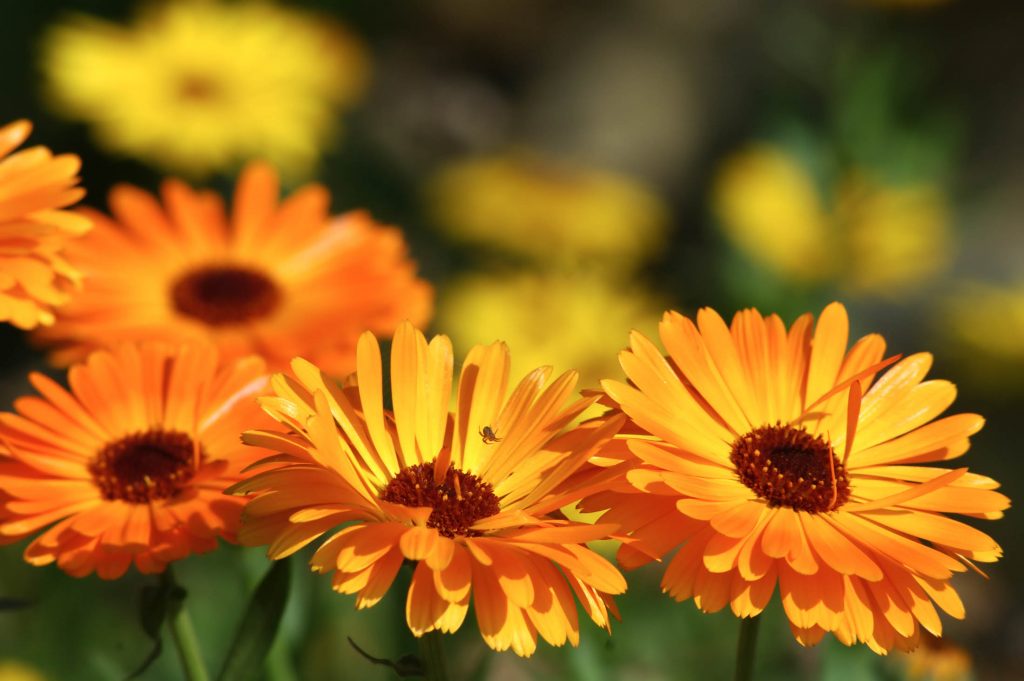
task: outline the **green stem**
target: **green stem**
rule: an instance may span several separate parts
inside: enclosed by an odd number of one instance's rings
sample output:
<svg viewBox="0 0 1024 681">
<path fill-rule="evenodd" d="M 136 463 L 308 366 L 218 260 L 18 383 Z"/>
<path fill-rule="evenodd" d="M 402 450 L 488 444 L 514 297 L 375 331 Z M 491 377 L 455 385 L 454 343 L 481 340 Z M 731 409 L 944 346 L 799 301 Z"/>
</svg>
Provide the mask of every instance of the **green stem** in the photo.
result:
<svg viewBox="0 0 1024 681">
<path fill-rule="evenodd" d="M 760 615 L 748 618 L 742 618 L 737 651 L 735 681 L 750 681 L 753 677 L 753 667 L 758 627 L 760 620 Z"/>
<path fill-rule="evenodd" d="M 209 681 L 210 678 L 203 662 L 197 636 L 184 600 L 171 610 L 170 623 L 172 635 L 188 681 Z M 173 580 L 173 576 L 168 575 L 169 579 Z"/>
<path fill-rule="evenodd" d="M 299 681 L 298 677 L 291 662 L 288 645 L 279 631 L 278 641 L 276 640 L 269 652 L 265 664 L 265 670 L 267 681 Z"/>
<path fill-rule="evenodd" d="M 443 645 L 443 634 L 434 631 L 425 634 L 419 638 L 419 646 L 420 654 L 425 670 L 425 681 L 448 681 L 448 676 Z"/>
</svg>

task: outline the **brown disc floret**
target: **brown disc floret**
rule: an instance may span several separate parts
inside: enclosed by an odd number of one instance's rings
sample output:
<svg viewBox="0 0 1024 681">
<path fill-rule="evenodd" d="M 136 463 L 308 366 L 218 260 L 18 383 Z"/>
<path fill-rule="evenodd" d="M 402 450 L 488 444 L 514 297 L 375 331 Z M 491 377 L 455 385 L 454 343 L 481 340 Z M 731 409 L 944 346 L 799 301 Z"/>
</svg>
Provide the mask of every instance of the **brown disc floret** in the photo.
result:
<svg viewBox="0 0 1024 681">
<path fill-rule="evenodd" d="M 457 536 L 479 536 L 480 532 L 470 529 L 477 521 L 499 513 L 499 501 L 490 484 L 485 482 L 475 475 L 450 466 L 440 484 L 434 482 L 434 461 L 403 468 L 389 483 L 380 496 L 382 500 L 411 507 L 429 507 L 433 508 L 426 525 L 436 529 L 440 534 L 450 538 Z"/>
<path fill-rule="evenodd" d="M 87 467 L 103 497 L 108 500 L 121 500 L 133 503 L 145 503 L 173 496 L 191 481 L 202 454 L 195 451 L 193 439 L 187 433 L 156 429 L 128 435 L 108 444 L 98 453 Z"/>
<path fill-rule="evenodd" d="M 277 284 L 265 274 L 253 268 L 226 264 L 199 268 L 188 272 L 179 278 L 170 289 L 173 308 L 179 313 L 213 326 L 240 324 L 269 316 L 281 303 L 281 291 Z"/>
<path fill-rule="evenodd" d="M 805 429 L 788 425 L 777 424 L 760 427 L 738 438 L 733 444 L 730 459 L 735 466 L 741 481 L 771 507 L 785 506 L 797 510 L 818 513 L 834 510 L 846 502 L 850 496 L 849 481 L 846 470 L 836 456 L 830 444 L 821 437 L 810 434 Z"/>
</svg>

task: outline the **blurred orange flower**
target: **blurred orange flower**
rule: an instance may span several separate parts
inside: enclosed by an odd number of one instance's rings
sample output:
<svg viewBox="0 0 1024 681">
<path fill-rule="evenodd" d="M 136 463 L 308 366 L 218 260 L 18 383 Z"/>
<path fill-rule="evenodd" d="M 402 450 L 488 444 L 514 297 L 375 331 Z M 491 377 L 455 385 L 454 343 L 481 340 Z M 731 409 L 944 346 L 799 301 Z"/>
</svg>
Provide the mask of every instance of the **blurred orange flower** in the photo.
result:
<svg viewBox="0 0 1024 681">
<path fill-rule="evenodd" d="M 885 341 L 875 333 L 862 338 L 847 352 L 849 326 L 845 308 L 836 302 L 825 308 L 815 328 L 811 314 L 800 317 L 787 332 L 778 316 L 763 317 L 753 309 L 737 313 L 730 327 L 709 308 L 698 312 L 696 323 L 673 311 L 664 316 L 659 331 L 669 357 L 636 331 L 619 359 L 630 383 L 604 380 L 606 394 L 635 422 L 638 432 L 625 438 L 628 449 L 607 453 L 631 462 L 632 468 L 614 489 L 594 495 L 583 504 L 586 510 L 610 509 L 600 521 L 619 524 L 639 542 L 620 549 L 619 563 L 630 569 L 681 547 L 667 566 L 661 585 L 677 601 L 692 597 L 699 608 L 710 613 L 729 605 L 739 618 L 759 615 L 778 584 L 783 607 L 796 638 L 806 646 L 831 631 L 846 645 L 861 641 L 878 653 L 915 647 L 923 629 L 940 636 L 942 627 L 935 605 L 956 618 L 964 617 L 963 605 L 950 583 L 951 574 L 1001 557 L 1000 547 L 987 535 L 943 514 L 952 513 L 994 520 L 1010 504 L 993 479 L 958 469 L 914 465 L 950 460 L 963 455 L 984 420 L 976 414 L 959 414 L 935 420 L 955 400 L 956 388 L 946 380 L 923 381 L 933 359 L 927 352 L 909 356 L 882 373 L 896 358 L 884 361 Z"/>
<path fill-rule="evenodd" d="M 22 120 L 0 127 L 0 319 L 23 329 L 52 324 L 54 320 L 54 308 L 67 302 L 71 290 L 79 284 L 79 274 L 63 257 L 62 250 L 67 240 L 88 231 L 90 224 L 86 218 L 61 209 L 78 201 L 85 193 L 78 185 L 79 158 L 72 154 L 53 155 L 46 147 L 39 146 L 14 152 L 27 138 L 33 128 L 28 121 Z"/>
<path fill-rule="evenodd" d="M 0 541 L 11 542 L 43 530 L 25 549 L 25 559 L 34 566 L 54 563 L 71 576 L 82 577 L 95 571 L 101 578 L 112 579 L 123 575 L 132 563 L 143 573 L 161 572 L 169 562 L 216 548 L 218 537 L 234 542 L 243 501 L 222 494 L 225 487 L 239 480 L 239 472 L 261 454 L 240 444 L 239 431 L 263 417 L 253 397 L 267 384 L 262 360 L 255 356 L 220 365 L 216 350 L 203 344 L 181 347 L 152 343 L 97 352 L 69 371 L 70 392 L 40 373 L 28 377 L 41 396 L 17 399 L 15 412 L 0 414 L 0 485 L 5 495 L 0 508 Z"/>
<path fill-rule="evenodd" d="M 566 521 L 557 510 L 578 500 L 584 490 L 559 487 L 619 425 L 558 434 L 594 400 L 584 398 L 565 406 L 577 382 L 576 372 L 566 372 L 545 387 L 552 369 L 535 369 L 507 396 L 510 361 L 508 349 L 503 343 L 474 346 L 465 359 L 458 383 L 456 413 L 448 414 L 453 378 L 453 352 L 447 336 L 436 336 L 429 342 L 407 322 L 396 331 L 391 354 L 391 391 L 395 413 L 384 412 L 381 355 L 377 341 L 368 332 L 359 340 L 357 381 L 336 387 L 313 364 L 297 358 L 292 364 L 295 377 L 279 374 L 271 380 L 276 396 L 262 399 L 264 408 L 284 429 L 245 432 L 244 442 L 284 453 L 267 460 L 277 468 L 257 474 L 233 489 L 256 494 L 246 507 L 239 539 L 247 545 L 269 544 L 268 556 L 279 560 L 333 530 L 311 559 L 315 572 L 332 573 L 334 590 L 358 594 L 357 608 L 372 607 L 386 594 L 404 560 L 416 562 L 406 602 L 407 625 L 417 637 L 431 631 L 455 632 L 467 615 L 471 590 L 479 629 L 489 647 L 528 656 L 535 652 L 537 633 L 553 645 L 578 644 L 579 630 L 573 592 L 595 623 L 609 628 L 610 595 L 624 592 L 626 585 L 619 571 L 583 543 L 607 537 L 611 527 Z"/>
<path fill-rule="evenodd" d="M 399 229 L 379 226 L 363 212 L 351 212 L 332 219 L 328 214 L 329 194 L 322 186 L 308 185 L 279 203 L 277 175 L 268 165 L 252 164 L 240 177 L 230 217 L 220 199 L 211 192 L 196 191 L 173 179 L 162 186 L 163 206 L 150 194 L 129 186 L 116 187 L 109 196 L 113 219 L 91 209 L 85 213 L 94 220 L 95 230 L 68 250 L 68 257 L 83 272 L 83 292 L 63 310 L 59 321 L 39 337 L 60 346 L 54 357 L 60 362 L 78 359 L 94 348 L 139 339 L 183 340 L 200 338 L 212 340 L 227 358 L 260 353 L 275 370 L 297 355 L 309 356 L 330 373 L 343 374 L 353 369 L 355 340 L 365 328 L 389 334 L 403 318 L 422 325 L 431 317 L 432 287 L 415 276 L 415 264 L 408 258 L 406 244 Z"/>
</svg>

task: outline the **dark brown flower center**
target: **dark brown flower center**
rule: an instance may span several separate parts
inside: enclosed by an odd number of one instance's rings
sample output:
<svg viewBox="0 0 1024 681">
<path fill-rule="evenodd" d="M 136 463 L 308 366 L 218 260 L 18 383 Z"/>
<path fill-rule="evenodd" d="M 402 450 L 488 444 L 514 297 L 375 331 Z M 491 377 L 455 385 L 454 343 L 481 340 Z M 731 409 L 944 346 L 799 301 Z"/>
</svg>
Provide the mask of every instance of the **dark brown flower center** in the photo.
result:
<svg viewBox="0 0 1024 681">
<path fill-rule="evenodd" d="M 222 89 L 220 85 L 212 79 L 205 75 L 192 73 L 194 74 L 188 74 L 181 78 L 178 87 L 178 93 L 181 99 L 192 102 L 207 102 L 220 96 Z"/>
<path fill-rule="evenodd" d="M 813 513 L 825 512 L 839 507 L 847 501 L 850 493 L 849 482 L 845 468 L 836 456 L 829 443 L 819 436 L 813 436 L 802 428 L 778 424 L 758 428 L 737 439 L 732 448 L 730 458 L 736 469 L 741 481 L 772 507 L 784 506 Z"/>
<path fill-rule="evenodd" d="M 196 463 L 193 439 L 185 433 L 177 431 L 152 430 L 126 436 L 105 446 L 87 467 L 103 497 L 108 500 L 122 500 L 134 503 L 144 503 L 173 496 L 183 488 L 194 476 Z"/>
<path fill-rule="evenodd" d="M 412 507 L 429 507 L 433 508 L 426 525 L 435 529 L 441 534 L 450 538 L 456 536 L 478 536 L 482 533 L 469 529 L 475 522 L 500 512 L 499 501 L 490 484 L 483 481 L 475 475 L 467 473 L 450 466 L 443 481 L 438 486 L 434 481 L 434 461 L 404 468 L 391 480 L 381 495 L 381 500 Z"/>
<path fill-rule="evenodd" d="M 185 274 L 172 287 L 171 294 L 173 305 L 178 312 L 208 324 L 216 326 L 242 323 L 265 317 L 272 313 L 280 303 L 281 295 L 279 287 L 264 273 L 248 267 L 232 265 L 218 265 L 196 269 Z"/>
</svg>

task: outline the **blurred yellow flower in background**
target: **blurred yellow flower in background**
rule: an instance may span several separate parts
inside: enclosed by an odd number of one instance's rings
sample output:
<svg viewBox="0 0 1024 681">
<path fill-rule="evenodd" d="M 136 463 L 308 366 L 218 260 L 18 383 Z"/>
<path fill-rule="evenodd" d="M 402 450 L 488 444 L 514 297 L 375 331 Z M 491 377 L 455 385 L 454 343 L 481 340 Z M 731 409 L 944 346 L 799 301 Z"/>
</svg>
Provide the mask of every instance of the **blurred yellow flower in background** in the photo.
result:
<svg viewBox="0 0 1024 681">
<path fill-rule="evenodd" d="M 847 178 L 840 190 L 835 216 L 840 227 L 845 245 L 844 255 L 849 259 L 845 271 L 846 284 L 852 291 L 884 295 L 894 287 L 909 286 L 925 281 L 945 270 L 951 261 L 954 247 L 947 199 L 937 187 L 925 184 L 891 187 L 875 185 L 863 177 Z"/>
<path fill-rule="evenodd" d="M 23 330 L 54 323 L 53 308 L 67 302 L 70 290 L 80 284 L 80 275 L 63 257 L 62 250 L 67 240 L 88 231 L 91 222 L 84 217 L 62 209 L 82 198 L 86 192 L 78 184 L 79 158 L 72 154 L 55 155 L 43 145 L 14 152 L 29 137 L 32 127 L 30 122 L 22 120 L 0 127 L 0 322 L 8 322 Z"/>
<path fill-rule="evenodd" d="M 441 169 L 427 185 L 428 208 L 439 226 L 456 239 L 559 265 L 574 265 L 600 257 L 610 266 L 628 268 L 662 245 L 668 222 L 668 209 L 657 195 L 634 180 L 608 171 L 581 166 L 544 156 L 535 151 L 517 150 L 502 154 L 459 160 Z"/>
<path fill-rule="evenodd" d="M 0 681 L 46 681 L 46 677 L 39 673 L 39 671 L 23 663 L 18 662 L 13 659 L 5 659 L 0 664 Z"/>
<path fill-rule="evenodd" d="M 967 345 L 972 350 L 980 351 L 989 356 L 1004 361 L 1024 361 L 1024 281 L 1012 286 L 1003 287 L 979 282 L 969 282 L 961 285 L 959 291 L 949 298 L 943 318 L 957 319 L 959 323 L 946 326 L 957 340 Z"/>
<path fill-rule="evenodd" d="M 503 340 L 514 350 L 512 371 L 522 373 L 541 365 L 553 365 L 557 371 L 576 369 L 581 373 L 581 388 L 596 387 L 601 378 L 618 373 L 617 353 L 625 346 L 622 336 L 607 330 L 639 328 L 646 331 L 654 330 L 662 302 L 652 295 L 638 290 L 624 290 L 597 276 L 572 276 L 530 273 L 469 275 L 448 284 L 441 296 L 437 326 L 446 330 L 457 347 L 464 351 L 473 345 Z"/>
<path fill-rule="evenodd" d="M 1024 371 L 1024 280 L 1010 285 L 998 285 L 973 281 L 958 284 L 955 291 L 935 311 L 934 326 L 947 335 L 966 379 L 986 388 L 1011 393 L 1019 393 L 1024 387 L 1019 379 Z M 949 319 L 957 319 L 957 324 L 949 324 Z"/>
<path fill-rule="evenodd" d="M 726 159 L 720 170 L 713 191 L 713 208 L 727 237 L 743 252 L 757 259 L 762 265 L 793 280 L 806 281 L 822 279 L 833 270 L 829 241 L 827 218 L 813 180 L 794 160 L 780 150 L 769 146 L 757 145 Z"/>
<path fill-rule="evenodd" d="M 883 296 L 895 294 L 894 288 L 919 285 L 943 271 L 951 260 L 954 247 L 947 198 L 938 187 L 925 183 L 888 186 L 861 172 L 847 172 L 834 187 L 820 187 L 798 160 L 779 147 L 757 143 L 727 159 L 720 168 L 712 191 L 712 208 L 727 238 L 745 255 L 783 279 L 806 285 L 833 281 L 852 293 Z"/>
<path fill-rule="evenodd" d="M 11 660 L 0 661 L 0 681 L 46 681 L 46 677 L 41 674 L 38 670 L 19 661 Z"/>
<path fill-rule="evenodd" d="M 920 644 L 914 651 L 901 655 L 899 659 L 904 665 L 906 677 L 913 681 L 967 681 L 973 678 L 971 656 L 966 650 L 944 637 L 940 638 L 923 631 Z"/>
<path fill-rule="evenodd" d="M 148 6 L 129 27 L 86 16 L 77 17 L 53 28 L 43 40 L 43 67 L 52 101 L 63 115 L 92 124 L 98 141 L 111 151 L 144 160 L 168 171 L 197 176 L 240 165 L 242 161 L 258 158 L 271 161 L 287 175 L 306 174 L 337 130 L 338 108 L 360 97 L 368 76 L 368 59 L 360 42 L 337 23 L 265 2 L 224 2 L 184 0 Z"/>
</svg>

